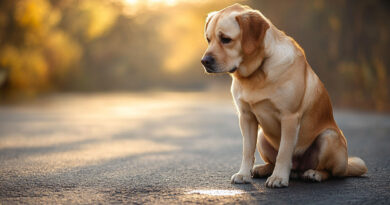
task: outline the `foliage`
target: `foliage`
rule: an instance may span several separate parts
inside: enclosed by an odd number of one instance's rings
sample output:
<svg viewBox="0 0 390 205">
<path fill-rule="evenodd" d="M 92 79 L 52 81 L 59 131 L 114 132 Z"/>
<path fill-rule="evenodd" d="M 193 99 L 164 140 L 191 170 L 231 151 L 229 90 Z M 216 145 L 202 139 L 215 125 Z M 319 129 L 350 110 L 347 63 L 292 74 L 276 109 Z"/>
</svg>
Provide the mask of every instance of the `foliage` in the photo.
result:
<svg viewBox="0 0 390 205">
<path fill-rule="evenodd" d="M 225 76 L 205 76 L 199 61 L 206 46 L 203 36 L 204 21 L 208 12 L 230 5 L 233 1 L 216 1 L 172 0 L 151 4 L 149 0 L 142 1 L 114 0 L 13 0 L 0 2 L 0 98 L 7 99 L 17 96 L 32 96 L 38 93 L 57 91 L 78 91 L 135 90 L 160 88 L 171 89 L 204 89 L 216 82 L 222 82 L 226 87 L 230 80 Z M 320 0 L 281 1 L 256 0 L 243 2 L 263 12 L 278 27 L 297 40 L 305 50 L 310 64 L 324 82 L 330 92 L 333 102 L 339 106 L 383 110 L 390 110 L 389 95 L 390 60 L 386 51 L 390 46 L 389 3 L 384 0 L 337 0 L 328 1 Z"/>
</svg>

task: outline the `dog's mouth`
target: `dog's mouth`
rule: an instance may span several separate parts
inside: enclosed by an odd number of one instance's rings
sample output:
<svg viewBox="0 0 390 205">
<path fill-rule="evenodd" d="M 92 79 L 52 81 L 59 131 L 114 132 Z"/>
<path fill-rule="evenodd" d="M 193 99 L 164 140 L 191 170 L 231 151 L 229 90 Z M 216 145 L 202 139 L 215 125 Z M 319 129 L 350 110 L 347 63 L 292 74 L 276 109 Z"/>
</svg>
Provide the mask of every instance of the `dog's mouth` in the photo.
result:
<svg viewBox="0 0 390 205">
<path fill-rule="evenodd" d="M 232 73 L 236 71 L 237 69 L 237 67 L 235 67 L 228 72 L 231 73 Z"/>
<path fill-rule="evenodd" d="M 228 71 L 222 71 L 217 68 L 214 66 L 204 66 L 205 69 L 207 73 L 222 73 L 226 72 L 233 73 L 237 70 L 237 67 L 235 67 Z"/>
<path fill-rule="evenodd" d="M 207 73 L 217 73 L 215 69 L 214 68 L 206 67 L 207 66 L 204 67 Z"/>
</svg>

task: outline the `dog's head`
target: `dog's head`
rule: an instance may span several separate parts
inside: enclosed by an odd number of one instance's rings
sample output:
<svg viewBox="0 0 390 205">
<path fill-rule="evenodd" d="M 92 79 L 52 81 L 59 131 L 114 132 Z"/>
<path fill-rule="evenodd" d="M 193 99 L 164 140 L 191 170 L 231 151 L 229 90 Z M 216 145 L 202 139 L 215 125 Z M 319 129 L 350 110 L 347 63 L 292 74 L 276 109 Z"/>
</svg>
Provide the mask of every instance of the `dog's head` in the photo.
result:
<svg viewBox="0 0 390 205">
<path fill-rule="evenodd" d="M 206 19 L 205 32 L 205 36 L 208 43 L 208 47 L 201 61 L 208 73 L 212 73 L 235 72 L 236 70 L 244 76 L 245 76 L 253 72 L 253 66 L 244 66 L 250 61 L 264 57 L 264 41 L 265 33 L 269 26 L 266 20 L 261 14 L 261 13 L 246 6 L 243 6 L 239 4 L 235 4 L 220 11 L 210 13 Z"/>
</svg>

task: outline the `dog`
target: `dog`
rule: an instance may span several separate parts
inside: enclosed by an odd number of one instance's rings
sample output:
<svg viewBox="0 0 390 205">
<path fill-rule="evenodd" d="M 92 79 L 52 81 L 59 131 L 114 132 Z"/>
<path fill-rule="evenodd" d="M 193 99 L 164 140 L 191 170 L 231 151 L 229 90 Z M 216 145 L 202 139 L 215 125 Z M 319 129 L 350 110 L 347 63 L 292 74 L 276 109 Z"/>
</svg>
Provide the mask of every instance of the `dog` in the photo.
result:
<svg viewBox="0 0 390 205">
<path fill-rule="evenodd" d="M 332 107 L 329 95 L 323 84 L 307 62 L 304 51 L 295 40 L 276 28 L 261 12 L 239 4 L 235 4 L 216 12 L 211 12 L 206 19 L 205 34 L 208 43 L 208 47 L 201 61 L 207 73 L 229 73 L 232 78 L 231 91 L 239 117 L 239 123 L 243 139 L 243 154 L 240 170 L 231 177 L 231 182 L 238 184 L 251 182 L 252 177 L 267 177 L 266 186 L 271 188 L 288 187 L 290 177 L 297 177 L 318 182 L 323 181 L 331 177 L 360 176 L 367 172 L 367 168 L 363 160 L 357 157 L 348 158 L 346 138 L 334 120 Z M 254 166 L 256 145 L 265 164 Z"/>
</svg>

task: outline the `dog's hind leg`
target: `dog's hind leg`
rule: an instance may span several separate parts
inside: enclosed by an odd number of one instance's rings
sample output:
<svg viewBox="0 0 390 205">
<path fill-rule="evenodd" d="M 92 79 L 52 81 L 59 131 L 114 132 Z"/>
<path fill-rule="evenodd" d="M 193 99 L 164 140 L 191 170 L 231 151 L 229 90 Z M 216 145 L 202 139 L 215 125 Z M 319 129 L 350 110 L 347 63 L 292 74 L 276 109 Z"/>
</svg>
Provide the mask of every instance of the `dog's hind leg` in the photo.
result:
<svg viewBox="0 0 390 205">
<path fill-rule="evenodd" d="M 347 169 L 347 159 L 348 159 L 346 147 L 346 141 L 343 135 L 335 130 L 329 129 L 323 132 L 319 135 L 316 143 L 318 143 L 319 147 L 317 159 L 318 159 L 318 163 L 315 169 L 312 168 L 305 170 L 301 177 L 304 179 L 318 182 L 323 181 L 327 179 L 331 176 L 336 176 L 340 177 L 345 176 Z"/>
<path fill-rule="evenodd" d="M 268 142 L 265 138 L 263 131 L 259 128 L 257 142 L 257 147 L 261 157 L 265 163 L 265 164 L 256 165 L 252 170 L 252 174 L 254 178 L 258 178 L 267 177 L 271 175 L 273 171 L 275 162 L 276 160 L 277 152 Z"/>
<path fill-rule="evenodd" d="M 252 174 L 253 178 L 261 178 L 270 176 L 272 174 L 274 167 L 274 165 L 269 163 L 265 164 L 263 164 L 254 166 L 253 171 L 252 169 Z"/>
</svg>

